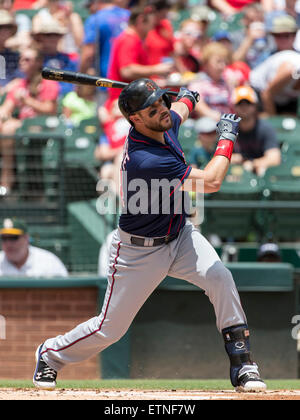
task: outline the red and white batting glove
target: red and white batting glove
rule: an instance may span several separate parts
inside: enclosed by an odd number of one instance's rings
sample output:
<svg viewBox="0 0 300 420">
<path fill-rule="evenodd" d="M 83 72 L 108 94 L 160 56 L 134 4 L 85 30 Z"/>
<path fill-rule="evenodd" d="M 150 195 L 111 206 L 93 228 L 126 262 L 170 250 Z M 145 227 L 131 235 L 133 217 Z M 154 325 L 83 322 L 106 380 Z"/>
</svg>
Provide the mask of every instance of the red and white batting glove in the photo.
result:
<svg viewBox="0 0 300 420">
<path fill-rule="evenodd" d="M 218 142 L 214 156 L 219 155 L 226 156 L 230 161 L 233 151 L 234 145 L 238 136 L 239 123 L 242 119 L 234 114 L 223 114 L 220 120 L 217 124 L 217 132 L 218 136 L 217 138 Z"/>
<path fill-rule="evenodd" d="M 200 97 L 199 93 L 195 91 L 191 91 L 188 89 L 184 87 L 181 87 L 176 99 L 176 102 L 182 102 L 186 104 L 188 108 L 190 113 L 194 110 L 195 107 L 197 102 L 199 102 L 200 98 Z"/>
</svg>

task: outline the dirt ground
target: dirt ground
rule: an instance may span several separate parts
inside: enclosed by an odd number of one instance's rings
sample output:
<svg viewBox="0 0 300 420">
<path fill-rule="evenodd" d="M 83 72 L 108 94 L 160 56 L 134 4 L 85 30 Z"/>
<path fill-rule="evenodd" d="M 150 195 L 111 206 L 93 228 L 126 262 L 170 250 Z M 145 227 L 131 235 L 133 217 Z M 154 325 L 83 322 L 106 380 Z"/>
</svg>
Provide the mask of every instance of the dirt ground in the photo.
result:
<svg viewBox="0 0 300 420">
<path fill-rule="evenodd" d="M 59 389 L 52 391 L 38 390 L 36 389 L 0 388 L 0 400 L 102 400 L 106 401 L 115 400 L 189 400 L 300 400 L 300 390 L 269 390 L 265 392 L 255 393 L 239 393 L 227 390 L 221 391 L 211 391 L 195 390 L 191 391 L 177 390 L 168 391 L 148 390 L 135 390 L 131 389 L 125 390 L 114 390 L 110 389 L 108 390 L 100 389 L 102 390 Z"/>
</svg>

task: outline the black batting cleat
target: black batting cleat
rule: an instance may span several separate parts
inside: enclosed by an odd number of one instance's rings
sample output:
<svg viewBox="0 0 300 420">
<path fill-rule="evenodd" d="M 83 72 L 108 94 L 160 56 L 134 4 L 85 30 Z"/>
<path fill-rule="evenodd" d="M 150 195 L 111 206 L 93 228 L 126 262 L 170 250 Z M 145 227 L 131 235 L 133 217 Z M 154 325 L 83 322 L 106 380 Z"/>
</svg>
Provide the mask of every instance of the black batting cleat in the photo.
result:
<svg viewBox="0 0 300 420">
<path fill-rule="evenodd" d="M 254 371 L 247 371 L 243 372 L 243 368 L 239 371 L 239 375 L 237 380 L 238 384 L 234 389 L 238 392 L 261 392 L 266 391 L 267 387 L 265 383 L 260 377 L 258 370 Z"/>
<path fill-rule="evenodd" d="M 56 381 L 57 373 L 54 369 L 50 368 L 50 366 L 42 359 L 41 352 L 43 344 L 41 344 L 36 351 L 35 357 L 36 359 L 36 368 L 34 373 L 33 380 L 34 385 L 38 388 L 47 390 L 51 390 L 55 389 L 56 385 Z"/>
</svg>

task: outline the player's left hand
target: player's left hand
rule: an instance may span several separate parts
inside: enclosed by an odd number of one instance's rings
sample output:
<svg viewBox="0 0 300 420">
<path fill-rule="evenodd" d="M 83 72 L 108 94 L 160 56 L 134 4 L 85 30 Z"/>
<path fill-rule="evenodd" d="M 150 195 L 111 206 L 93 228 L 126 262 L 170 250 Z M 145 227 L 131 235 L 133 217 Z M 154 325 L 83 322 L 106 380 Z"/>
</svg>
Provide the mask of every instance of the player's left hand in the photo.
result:
<svg viewBox="0 0 300 420">
<path fill-rule="evenodd" d="M 238 135 L 239 125 L 240 120 L 242 119 L 234 114 L 223 114 L 220 120 L 217 124 L 217 128 L 218 140 L 223 139 L 231 140 L 234 144 Z"/>
<path fill-rule="evenodd" d="M 181 99 L 185 98 L 189 100 L 192 104 L 194 110 L 195 107 L 197 102 L 199 102 L 200 98 L 200 97 L 199 93 L 195 91 L 191 91 L 188 89 L 184 87 L 181 87 L 176 99 L 176 102 L 180 100 Z"/>
</svg>

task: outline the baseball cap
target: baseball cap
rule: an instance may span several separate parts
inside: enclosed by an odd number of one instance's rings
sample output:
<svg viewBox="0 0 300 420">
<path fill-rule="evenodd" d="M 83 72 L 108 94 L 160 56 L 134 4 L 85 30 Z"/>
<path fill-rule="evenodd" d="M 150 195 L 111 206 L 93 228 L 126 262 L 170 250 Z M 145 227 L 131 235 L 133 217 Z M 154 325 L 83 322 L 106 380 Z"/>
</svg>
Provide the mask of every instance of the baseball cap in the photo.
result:
<svg viewBox="0 0 300 420">
<path fill-rule="evenodd" d="M 83 7 L 88 8 L 93 4 L 96 3 L 97 0 L 85 0 L 82 4 Z"/>
<path fill-rule="evenodd" d="M 194 126 L 195 131 L 199 134 L 200 133 L 210 133 L 216 130 L 216 121 L 209 117 L 203 117 L 198 120 L 197 121 Z"/>
<path fill-rule="evenodd" d="M 292 16 L 288 15 L 282 15 L 284 16 L 279 16 L 274 18 L 271 28 L 270 32 L 274 34 L 285 33 L 293 33 L 297 31 L 297 25 L 296 21 Z"/>
<path fill-rule="evenodd" d="M 171 4 L 170 1 L 166 0 L 152 0 L 148 2 L 147 5 L 151 6 L 157 11 L 158 11 L 166 9 L 170 9 L 171 8 Z"/>
<path fill-rule="evenodd" d="M 230 33 L 228 31 L 224 30 L 220 30 L 216 32 L 215 32 L 213 36 L 212 35 L 212 40 L 216 42 L 218 42 L 225 39 L 231 42 L 232 42 L 232 37 Z"/>
<path fill-rule="evenodd" d="M 25 222 L 23 220 L 15 218 L 5 218 L 1 224 L 0 229 L 0 235 L 22 235 L 26 233 L 27 233 L 27 226 Z"/>
<path fill-rule="evenodd" d="M 261 245 L 258 251 L 257 258 L 259 260 L 260 260 L 267 256 L 271 256 L 278 260 L 279 262 L 281 259 L 281 257 L 279 247 L 276 243 L 265 243 Z"/>
<path fill-rule="evenodd" d="M 240 86 L 236 88 L 235 88 L 233 92 L 232 99 L 232 104 L 236 104 L 243 100 L 246 100 L 255 105 L 258 101 L 258 99 L 257 95 L 253 89 L 249 86 Z"/>
</svg>

